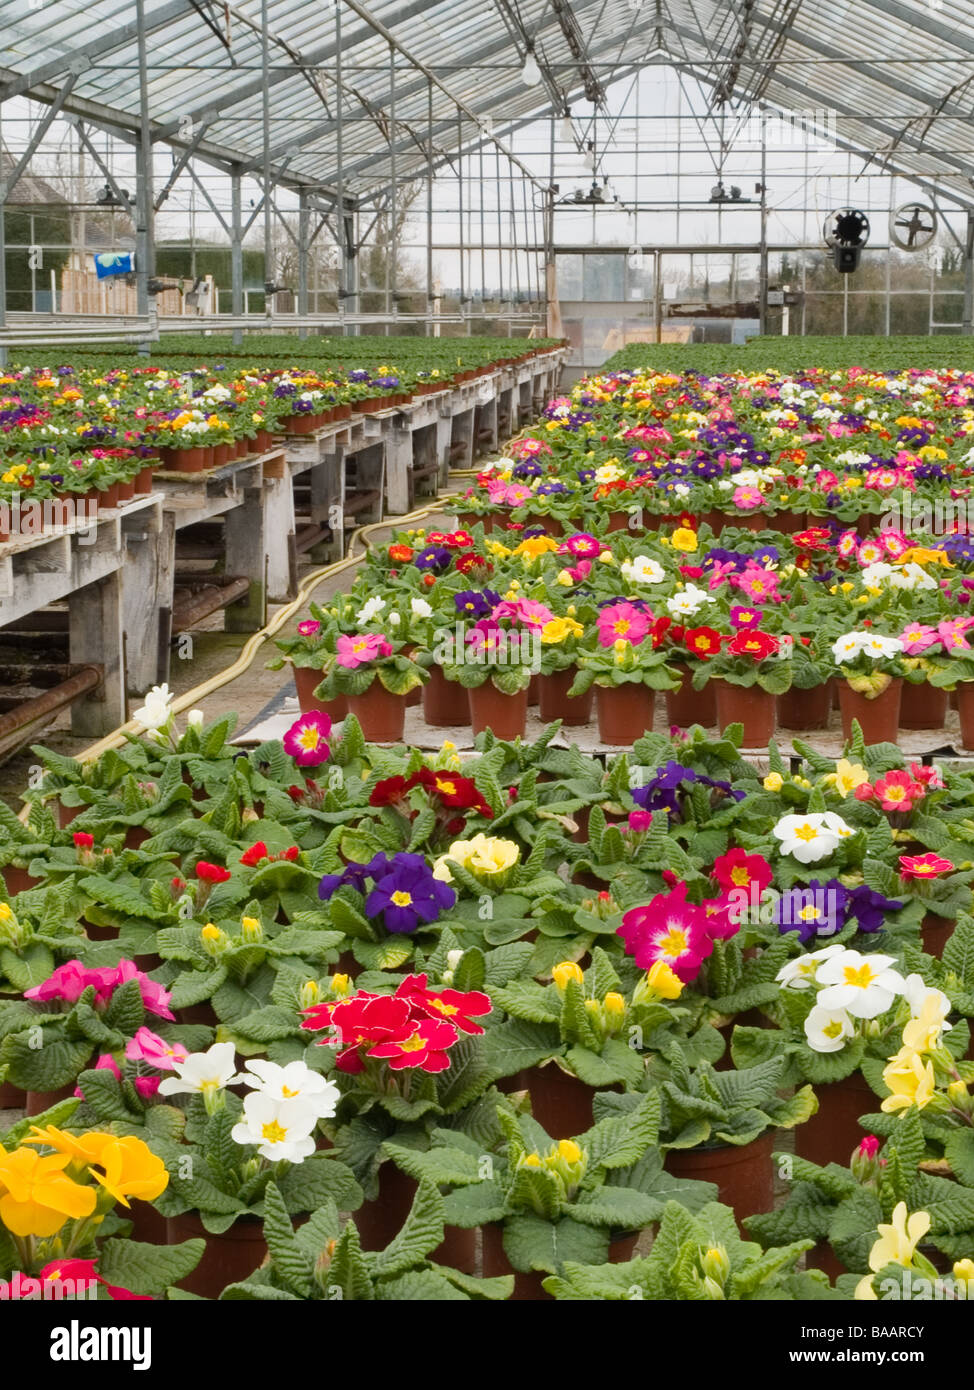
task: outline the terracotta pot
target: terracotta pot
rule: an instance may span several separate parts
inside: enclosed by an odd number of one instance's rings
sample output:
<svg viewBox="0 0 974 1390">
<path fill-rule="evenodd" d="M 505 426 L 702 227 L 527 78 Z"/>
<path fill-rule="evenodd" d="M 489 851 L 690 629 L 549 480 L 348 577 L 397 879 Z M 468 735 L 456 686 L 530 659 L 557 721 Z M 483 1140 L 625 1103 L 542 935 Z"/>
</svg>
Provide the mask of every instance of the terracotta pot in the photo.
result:
<svg viewBox="0 0 974 1390">
<path fill-rule="evenodd" d="M 197 1004 L 181 1007 L 176 1010 L 179 1022 L 185 1024 L 198 1024 L 217 1028 L 220 1022 L 210 1000 L 205 1000 Z"/>
<path fill-rule="evenodd" d="M 771 1211 L 774 1204 L 774 1172 L 771 1155 L 775 1144 L 775 1131 L 771 1130 L 751 1143 L 741 1146 L 725 1145 L 709 1148 L 670 1150 L 666 1156 L 664 1167 L 672 1176 L 707 1181 L 718 1184 L 718 1201 L 733 1208 L 738 1222 L 751 1215 Z"/>
<path fill-rule="evenodd" d="M 318 423 L 316 417 L 311 414 L 296 414 L 286 418 L 283 422 L 288 434 L 296 435 L 303 435 L 313 433 L 317 427 Z"/>
<path fill-rule="evenodd" d="M 176 449 L 172 451 L 171 467 L 176 471 L 187 472 L 194 472 L 203 471 L 207 466 L 207 449 L 203 446 L 196 446 L 192 448 Z"/>
<path fill-rule="evenodd" d="M 101 509 L 113 509 L 117 507 L 119 503 L 119 485 L 114 483 L 107 488 L 100 490 L 100 505 Z"/>
<path fill-rule="evenodd" d="M 542 1066 L 531 1067 L 518 1075 L 521 1083 L 517 1089 L 528 1089 L 533 1117 L 554 1139 L 573 1138 L 591 1128 L 593 1124 L 593 1101 L 596 1089 L 564 1070 L 555 1061 Z M 615 1087 L 599 1089 L 620 1089 Z"/>
<path fill-rule="evenodd" d="M 974 749 L 974 682 L 964 682 L 957 685 L 954 693 L 960 724 L 962 746 L 967 749 Z"/>
<path fill-rule="evenodd" d="M 780 727 L 797 731 L 823 729 L 827 728 L 832 707 L 833 694 L 832 681 L 831 680 L 807 689 L 792 688 L 777 697 L 777 723 Z"/>
<path fill-rule="evenodd" d="M 776 697 L 758 686 L 746 687 L 735 686 L 722 679 L 717 683 L 716 700 L 718 726 L 722 733 L 730 724 L 739 722 L 743 724 L 743 735 L 742 746 L 746 748 L 766 748 L 774 735 L 776 724 Z"/>
<path fill-rule="evenodd" d="M 112 926 L 103 926 L 92 924 L 82 917 L 82 922 L 89 940 L 96 941 L 103 941 L 114 940 L 118 938 L 119 932 L 118 927 Z"/>
<path fill-rule="evenodd" d="M 429 668 L 429 680 L 422 688 L 423 717 L 427 725 L 437 728 L 464 726 L 469 722 L 469 703 L 464 688 L 457 683 L 447 680 L 441 666 L 434 665 Z"/>
<path fill-rule="evenodd" d="M 389 693 L 376 676 L 369 688 L 361 695 L 347 697 L 348 711 L 358 719 L 365 739 L 375 742 L 397 742 L 403 739 L 405 716 L 405 696 Z"/>
<path fill-rule="evenodd" d="M 871 701 L 851 688 L 846 680 L 839 680 L 838 685 L 844 739 L 850 739 L 853 719 L 859 721 L 866 744 L 897 741 L 900 707 L 903 682 L 901 678 L 894 678 L 883 693 Z"/>
<path fill-rule="evenodd" d="M 772 528 L 777 530 L 782 534 L 796 534 L 806 529 L 807 518 L 805 513 L 794 513 L 786 510 L 785 512 L 779 512 L 773 517 L 771 522 Z"/>
<path fill-rule="evenodd" d="M 899 718 L 899 728 L 910 730 L 931 730 L 943 728 L 946 722 L 947 704 L 947 691 L 933 686 L 926 682 L 915 684 L 904 681 L 902 688 Z"/>
<path fill-rule="evenodd" d="M 120 1214 L 132 1223 L 131 1240 L 162 1246 L 168 1245 L 168 1220 L 149 1202 L 137 1199 L 132 1201 L 129 1210 L 120 1210 Z"/>
<path fill-rule="evenodd" d="M 541 722 L 547 724 L 559 718 L 566 727 L 577 727 L 591 723 L 593 699 L 593 687 L 580 696 L 570 697 L 568 692 L 577 674 L 577 667 L 571 666 L 563 670 L 539 676 L 539 715 Z"/>
<path fill-rule="evenodd" d="M 144 495 L 152 492 L 153 488 L 153 470 L 151 465 L 142 468 L 136 477 L 135 482 L 135 493 Z"/>
<path fill-rule="evenodd" d="M 533 674 L 530 678 L 527 690 L 527 701 L 529 709 L 530 708 L 539 706 L 540 694 L 540 674 Z"/>
<path fill-rule="evenodd" d="M 124 482 L 120 481 L 117 485 L 118 489 L 118 499 L 119 503 L 124 503 L 133 500 L 135 493 L 135 479 Z"/>
<path fill-rule="evenodd" d="M 475 735 L 490 728 L 498 739 L 509 740 L 525 735 L 528 703 L 528 688 L 511 695 L 498 691 L 489 677 L 482 685 L 468 690 L 469 707 L 472 730 Z"/>
<path fill-rule="evenodd" d="M 223 1234 L 214 1234 L 206 1231 L 197 1212 L 191 1211 L 167 1220 L 167 1242 L 171 1245 L 202 1236 L 206 1241 L 206 1249 L 196 1269 L 180 1282 L 179 1286 L 204 1298 L 217 1299 L 224 1288 L 230 1284 L 244 1281 L 260 1267 L 267 1253 L 261 1221 L 255 1217 L 241 1217 Z"/>
<path fill-rule="evenodd" d="M 503 1223 L 489 1223 L 482 1228 L 482 1272 L 484 1277 L 494 1277 L 514 1274 L 514 1287 L 510 1301 L 527 1301 L 552 1300 L 552 1296 L 543 1289 L 542 1282 L 548 1275 L 543 1271 L 520 1272 L 513 1269 L 503 1248 Z"/>
<path fill-rule="evenodd" d="M 422 703 L 423 686 L 417 686 L 405 695 L 405 701 L 406 708 L 420 707 Z"/>
<path fill-rule="evenodd" d="M 8 865 L 3 868 L 2 872 L 8 898 L 12 898 L 21 892 L 26 891 L 38 885 L 42 880 L 32 877 L 25 869 L 12 865 Z"/>
<path fill-rule="evenodd" d="M 921 941 L 923 949 L 926 953 L 941 959 L 946 945 L 953 933 L 956 924 L 954 920 L 943 918 L 928 912 L 921 923 Z"/>
<path fill-rule="evenodd" d="M 4 1082 L 0 1084 L 0 1110 L 13 1109 L 25 1109 L 27 1093 L 12 1083 Z"/>
<path fill-rule="evenodd" d="M 752 512 L 748 513 L 736 513 L 728 514 L 726 520 L 729 525 L 734 526 L 754 532 L 761 532 L 774 529 L 773 520 L 769 515 L 759 512 Z"/>
<path fill-rule="evenodd" d="M 151 832 L 144 827 L 138 826 L 130 826 L 126 831 L 123 847 L 129 849 L 136 850 L 140 848 L 142 844 L 151 837 Z"/>
<path fill-rule="evenodd" d="M 297 691 L 299 706 L 302 714 L 317 710 L 328 714 L 335 723 L 344 718 L 347 711 L 347 697 L 341 696 L 329 701 L 316 698 L 313 693 L 322 678 L 322 672 L 314 668 L 302 667 L 293 667 L 292 672 Z"/>
<path fill-rule="evenodd" d="M 77 806 L 66 806 L 59 800 L 54 807 L 59 827 L 64 830 L 78 815 L 89 808 L 84 804 Z"/>
<path fill-rule="evenodd" d="M 841 1081 L 814 1086 L 819 1104 L 818 1111 L 795 1129 L 795 1150 L 798 1155 L 819 1165 L 835 1162 L 845 1167 L 863 1137 L 859 1116 L 879 1111 L 880 1102 L 860 1073 L 856 1072 Z"/>
<path fill-rule="evenodd" d="M 267 430 L 259 430 L 253 443 L 254 450 L 258 453 L 268 452 L 273 446 L 273 435 L 271 431 Z"/>
<path fill-rule="evenodd" d="M 28 1090 L 26 1094 L 25 1108 L 27 1116 L 37 1116 L 47 1109 L 64 1100 L 72 1097 L 76 1088 L 75 1082 L 54 1091 L 48 1092 L 36 1092 Z"/>
<path fill-rule="evenodd" d="M 387 1160 L 379 1170 L 379 1192 L 375 1199 L 365 1201 L 353 1215 L 363 1250 L 376 1251 L 384 1249 L 397 1234 L 406 1220 L 418 1188 L 417 1181 Z M 470 1274 L 475 1273 L 477 1249 L 477 1229 L 447 1226 L 442 1243 L 432 1251 L 429 1259 Z"/>
<path fill-rule="evenodd" d="M 822 1240 L 805 1253 L 805 1267 L 807 1271 L 813 1269 L 825 1272 L 832 1284 L 841 1275 L 848 1272 L 845 1267 L 838 1259 L 827 1240 Z"/>
<path fill-rule="evenodd" d="M 634 742 L 653 729 L 654 703 L 654 691 L 641 683 L 629 683 L 617 686 L 596 686 L 596 701 L 599 735 L 600 741 L 606 744 L 631 747 Z"/>
<path fill-rule="evenodd" d="M 680 668 L 681 682 L 679 689 L 665 691 L 667 718 L 669 724 L 685 729 L 696 723 L 704 727 L 715 727 L 717 721 L 714 682 L 710 681 L 699 692 L 693 688 L 691 668 L 684 666 Z"/>
</svg>

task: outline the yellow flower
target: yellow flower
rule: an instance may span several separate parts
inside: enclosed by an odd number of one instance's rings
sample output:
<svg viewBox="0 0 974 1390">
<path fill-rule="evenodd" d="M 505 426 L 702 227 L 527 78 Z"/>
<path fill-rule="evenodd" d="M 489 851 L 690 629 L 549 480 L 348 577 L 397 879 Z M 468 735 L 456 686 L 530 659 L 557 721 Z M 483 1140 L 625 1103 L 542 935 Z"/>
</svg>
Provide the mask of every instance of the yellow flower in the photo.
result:
<svg viewBox="0 0 974 1390">
<path fill-rule="evenodd" d="M 843 798 L 847 797 L 853 793 L 857 787 L 869 782 L 869 775 L 861 764 L 851 762 L 847 759 L 843 758 L 837 762 L 833 781 L 836 789 Z"/>
<path fill-rule="evenodd" d="M 678 527 L 673 533 L 670 539 L 673 547 L 681 552 L 691 552 L 697 550 L 697 533 L 688 527 Z"/>
<path fill-rule="evenodd" d="M 553 537 L 546 535 L 534 536 L 523 541 L 514 549 L 513 554 L 528 557 L 533 559 L 547 553 L 557 551 L 558 543 Z"/>
<path fill-rule="evenodd" d="M 161 1159 L 140 1139 L 134 1136 L 117 1138 L 102 1149 L 98 1162 L 103 1171 L 91 1170 L 92 1177 L 106 1189 L 115 1200 L 129 1207 L 128 1196 L 152 1202 L 168 1187 L 169 1175 Z"/>
<path fill-rule="evenodd" d="M 570 980 L 573 980 L 581 986 L 583 982 L 583 973 L 577 963 L 569 961 L 564 961 L 554 966 L 552 972 L 553 981 L 559 991 L 564 992 Z"/>
<path fill-rule="evenodd" d="M 781 774 L 777 772 L 770 772 L 763 780 L 763 787 L 770 792 L 779 792 L 783 785 L 783 778 Z"/>
<path fill-rule="evenodd" d="M 543 1167 L 543 1162 L 539 1154 L 535 1153 L 531 1153 L 524 1156 L 521 1161 L 522 1165 L 534 1168 L 539 1168 Z"/>
<path fill-rule="evenodd" d="M 570 637 L 579 637 L 583 635 L 584 629 L 582 625 L 572 619 L 563 617 L 556 617 L 542 627 L 540 635 L 543 644 L 560 644 Z"/>
<path fill-rule="evenodd" d="M 568 1163 L 577 1163 L 581 1161 L 583 1152 L 581 1148 L 574 1140 L 564 1139 L 559 1141 L 557 1146 L 558 1152 L 558 1156 Z"/>
<path fill-rule="evenodd" d="M 603 1007 L 606 1013 L 614 1022 L 618 1022 L 621 1017 L 625 1014 L 626 1008 L 625 998 L 620 994 L 616 992 L 610 992 L 605 995 L 603 1002 Z"/>
<path fill-rule="evenodd" d="M 944 1027 L 945 1015 L 939 992 L 931 989 L 925 996 L 918 1015 L 906 1023 L 903 1029 L 903 1052 L 911 1051 L 921 1054 L 932 1052 L 938 1048 Z"/>
<path fill-rule="evenodd" d="M 683 983 L 672 969 L 666 962 L 659 960 L 654 963 L 643 980 L 638 983 L 633 995 L 633 1003 L 647 1003 L 665 999 L 674 1000 L 680 997 L 683 989 Z"/>
<path fill-rule="evenodd" d="M 515 842 L 479 834 L 466 841 L 455 841 L 446 853 L 434 861 L 433 876 L 445 882 L 452 882 L 449 866 L 451 860 L 460 864 L 476 876 L 488 878 L 505 874 L 516 865 L 520 852 Z"/>
<path fill-rule="evenodd" d="M 965 1258 L 954 1263 L 952 1271 L 953 1275 L 956 1279 L 968 1281 L 974 1280 L 974 1261 L 969 1258 Z"/>
<path fill-rule="evenodd" d="M 935 1076 L 932 1062 L 924 1063 L 923 1058 L 916 1052 L 904 1047 L 889 1063 L 883 1072 L 883 1079 L 891 1094 L 882 1101 L 880 1109 L 887 1114 L 909 1109 L 915 1104 L 919 1110 L 928 1104 L 935 1094 Z"/>
<path fill-rule="evenodd" d="M 68 1219 L 77 1220 L 91 1215 L 97 1202 L 93 1188 L 81 1186 L 63 1172 L 71 1161 L 71 1155 L 62 1153 L 42 1156 L 32 1149 L 20 1147 L 9 1154 L 0 1150 L 0 1219 L 10 1233 L 21 1238 L 32 1236 L 46 1238 L 54 1235 Z"/>
</svg>

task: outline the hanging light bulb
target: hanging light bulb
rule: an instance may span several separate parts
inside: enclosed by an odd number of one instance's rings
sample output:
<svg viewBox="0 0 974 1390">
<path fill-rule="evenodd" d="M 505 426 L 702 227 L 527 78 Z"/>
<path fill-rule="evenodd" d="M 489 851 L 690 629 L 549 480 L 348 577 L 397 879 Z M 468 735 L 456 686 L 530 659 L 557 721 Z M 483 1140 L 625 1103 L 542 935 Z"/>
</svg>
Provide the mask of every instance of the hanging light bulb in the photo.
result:
<svg viewBox="0 0 974 1390">
<path fill-rule="evenodd" d="M 574 141 L 574 131 L 570 114 L 566 114 L 561 120 L 559 128 L 559 138 L 562 142 L 571 143 Z"/>
<path fill-rule="evenodd" d="M 583 163 L 585 168 L 594 173 L 596 168 L 596 159 L 594 145 L 590 143 L 583 157 Z"/>
<path fill-rule="evenodd" d="M 521 80 L 528 87 L 536 86 L 540 81 L 542 76 L 540 68 L 534 56 L 533 51 L 529 48 L 526 53 L 525 60 L 521 72 Z"/>
</svg>

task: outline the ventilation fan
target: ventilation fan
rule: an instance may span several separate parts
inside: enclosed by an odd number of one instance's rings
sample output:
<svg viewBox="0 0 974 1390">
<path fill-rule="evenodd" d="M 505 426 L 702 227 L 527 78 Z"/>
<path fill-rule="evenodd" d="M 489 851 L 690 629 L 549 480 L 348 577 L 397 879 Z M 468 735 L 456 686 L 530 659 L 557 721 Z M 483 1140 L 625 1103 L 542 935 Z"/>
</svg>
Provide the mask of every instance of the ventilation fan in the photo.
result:
<svg viewBox="0 0 974 1390">
<path fill-rule="evenodd" d="M 937 234 L 938 222 L 935 211 L 928 205 L 916 202 L 903 204 L 890 213 L 889 226 L 890 239 L 899 249 L 909 252 L 917 252 L 925 249 L 932 244 Z"/>
</svg>

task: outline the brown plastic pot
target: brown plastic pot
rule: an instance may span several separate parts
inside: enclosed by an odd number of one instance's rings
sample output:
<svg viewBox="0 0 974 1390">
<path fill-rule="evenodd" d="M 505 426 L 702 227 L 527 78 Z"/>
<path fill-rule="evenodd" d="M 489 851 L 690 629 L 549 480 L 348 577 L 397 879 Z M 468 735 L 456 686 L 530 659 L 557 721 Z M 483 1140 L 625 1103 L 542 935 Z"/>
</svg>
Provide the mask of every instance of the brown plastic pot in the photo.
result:
<svg viewBox="0 0 974 1390">
<path fill-rule="evenodd" d="M 323 673 L 315 668 L 303 667 L 293 667 L 293 674 L 301 713 L 316 711 L 327 713 L 335 723 L 344 718 L 347 712 L 347 698 L 341 695 L 333 700 L 323 700 L 315 697 L 314 690 L 321 681 Z"/>
<path fill-rule="evenodd" d="M 956 924 L 954 920 L 943 918 L 928 912 L 924 917 L 921 926 L 921 941 L 924 952 L 937 958 L 942 959 L 944 949 L 954 931 Z"/>
<path fill-rule="evenodd" d="M 666 691 L 665 696 L 668 723 L 684 729 L 696 724 L 706 727 L 715 727 L 717 721 L 714 682 L 710 681 L 699 692 L 693 688 L 691 667 L 684 666 L 680 668 L 681 684 L 678 689 Z"/>
<path fill-rule="evenodd" d="M 550 1301 L 553 1297 L 542 1288 L 542 1281 L 550 1275 L 544 1271 L 523 1272 L 515 1270 L 509 1261 L 503 1246 L 503 1234 L 504 1228 L 502 1223 L 489 1223 L 482 1228 L 482 1272 L 484 1277 L 514 1275 L 514 1287 L 510 1301 Z M 639 1232 L 620 1237 L 610 1243 L 608 1257 L 609 1263 L 624 1263 L 633 1258 Z"/>
<path fill-rule="evenodd" d="M 517 1089 L 525 1089 L 530 1093 L 532 1116 L 555 1140 L 573 1138 L 591 1128 L 593 1124 L 593 1102 L 596 1089 L 560 1067 L 553 1061 L 541 1066 L 534 1066 L 519 1074 L 520 1084 Z"/>
<path fill-rule="evenodd" d="M 586 725 L 591 722 L 593 699 L 593 687 L 580 696 L 570 697 L 568 692 L 577 675 L 577 667 L 571 666 L 563 670 L 539 676 L 539 717 L 545 725 L 559 718 L 566 727 L 576 727 Z"/>
<path fill-rule="evenodd" d="M 47 1109 L 73 1096 L 76 1084 L 72 1083 L 54 1091 L 46 1092 L 36 1092 L 28 1090 L 26 1093 L 25 1108 L 27 1116 L 33 1117 L 42 1113 Z"/>
<path fill-rule="evenodd" d="M 26 891 L 38 885 L 42 880 L 32 877 L 25 869 L 12 865 L 7 865 L 2 870 L 3 878 L 8 898 L 12 898 L 21 892 Z"/>
<path fill-rule="evenodd" d="M 348 695 L 347 700 L 349 713 L 356 717 L 367 740 L 374 742 L 397 742 L 403 739 L 405 718 L 405 697 L 388 692 L 376 676 L 370 687 L 360 695 Z"/>
<path fill-rule="evenodd" d="M 641 683 L 628 683 L 617 686 L 596 686 L 596 701 L 599 735 L 600 741 L 606 744 L 630 747 L 646 733 L 652 731 L 654 711 L 654 691 Z"/>
<path fill-rule="evenodd" d="M 471 725 L 474 735 L 489 729 L 501 740 L 510 740 L 525 735 L 528 704 L 528 688 L 510 695 L 498 690 L 489 677 L 478 687 L 468 689 L 468 695 Z"/>
<path fill-rule="evenodd" d="M 831 1161 L 845 1167 L 864 1135 L 859 1123 L 860 1116 L 877 1112 L 880 1102 L 860 1073 L 856 1072 L 843 1080 L 814 1086 L 819 1105 L 817 1112 L 795 1129 L 795 1152 L 802 1158 L 823 1166 Z"/>
<path fill-rule="evenodd" d="M 962 682 L 957 685 L 954 693 L 960 724 L 962 746 L 967 749 L 974 749 L 974 682 Z"/>
<path fill-rule="evenodd" d="M 846 680 L 839 680 L 838 687 L 844 739 L 850 739 L 853 720 L 858 720 L 866 744 L 889 742 L 895 743 L 898 735 L 900 710 L 903 683 L 902 678 L 894 678 L 882 693 L 871 700 L 851 688 Z"/>
<path fill-rule="evenodd" d="M 173 470 L 183 472 L 194 472 L 203 471 L 207 466 L 207 449 L 203 446 L 197 446 L 190 448 L 172 449 L 170 466 Z"/>
<path fill-rule="evenodd" d="M 449 681 L 440 666 L 434 665 L 429 668 L 429 680 L 422 688 L 423 717 L 427 725 L 437 728 L 464 726 L 469 722 L 469 703 L 464 688 L 457 683 Z"/>
<path fill-rule="evenodd" d="M 13 1109 L 24 1109 L 26 1105 L 26 1092 L 9 1082 L 2 1082 L 0 1086 L 0 1110 Z"/>
<path fill-rule="evenodd" d="M 718 1188 L 718 1201 L 732 1208 L 739 1223 L 747 1216 L 771 1211 L 774 1203 L 774 1173 L 771 1155 L 774 1147 L 775 1133 L 771 1130 L 752 1142 L 741 1146 L 727 1145 L 668 1151 L 664 1167 L 673 1177 L 694 1179 L 715 1183 Z"/>
<path fill-rule="evenodd" d="M 899 719 L 899 728 L 910 730 L 930 730 L 943 728 L 946 720 L 947 706 L 947 691 L 931 685 L 925 681 L 917 684 L 904 681 L 901 696 Z"/>
<path fill-rule="evenodd" d="M 153 470 L 151 465 L 147 465 L 140 470 L 135 479 L 135 493 L 144 495 L 151 493 L 153 489 Z"/>
<path fill-rule="evenodd" d="M 224 1288 L 233 1283 L 243 1282 L 260 1267 L 267 1253 L 262 1224 L 259 1218 L 246 1216 L 237 1219 L 225 1233 L 217 1234 L 206 1231 L 198 1214 L 193 1210 L 167 1220 L 167 1242 L 171 1245 L 202 1236 L 206 1242 L 206 1249 L 197 1267 L 181 1281 L 179 1286 L 204 1298 L 217 1299 Z"/>
<path fill-rule="evenodd" d="M 776 701 L 775 696 L 756 685 L 749 687 L 736 686 L 723 679 L 717 682 L 716 701 L 718 727 L 722 733 L 732 723 L 741 723 L 743 727 L 742 746 L 746 748 L 766 748 L 774 735 L 776 724 Z"/>
<path fill-rule="evenodd" d="M 179 1007 L 176 1011 L 179 1022 L 183 1024 L 195 1024 L 213 1027 L 217 1027 L 220 1022 L 210 1000 L 205 1000 L 197 1004 Z"/>
<path fill-rule="evenodd" d="M 832 680 L 804 690 L 794 686 L 777 698 L 777 723 L 779 727 L 797 731 L 827 729 L 832 706 L 833 697 Z"/>
<path fill-rule="evenodd" d="M 379 1168 L 379 1192 L 375 1199 L 365 1201 L 353 1215 L 363 1251 L 382 1251 L 398 1233 L 407 1217 L 416 1195 L 419 1183 L 388 1160 Z M 477 1254 L 477 1229 L 446 1226 L 443 1242 L 430 1253 L 429 1259 L 472 1275 L 475 1271 Z"/>
</svg>

